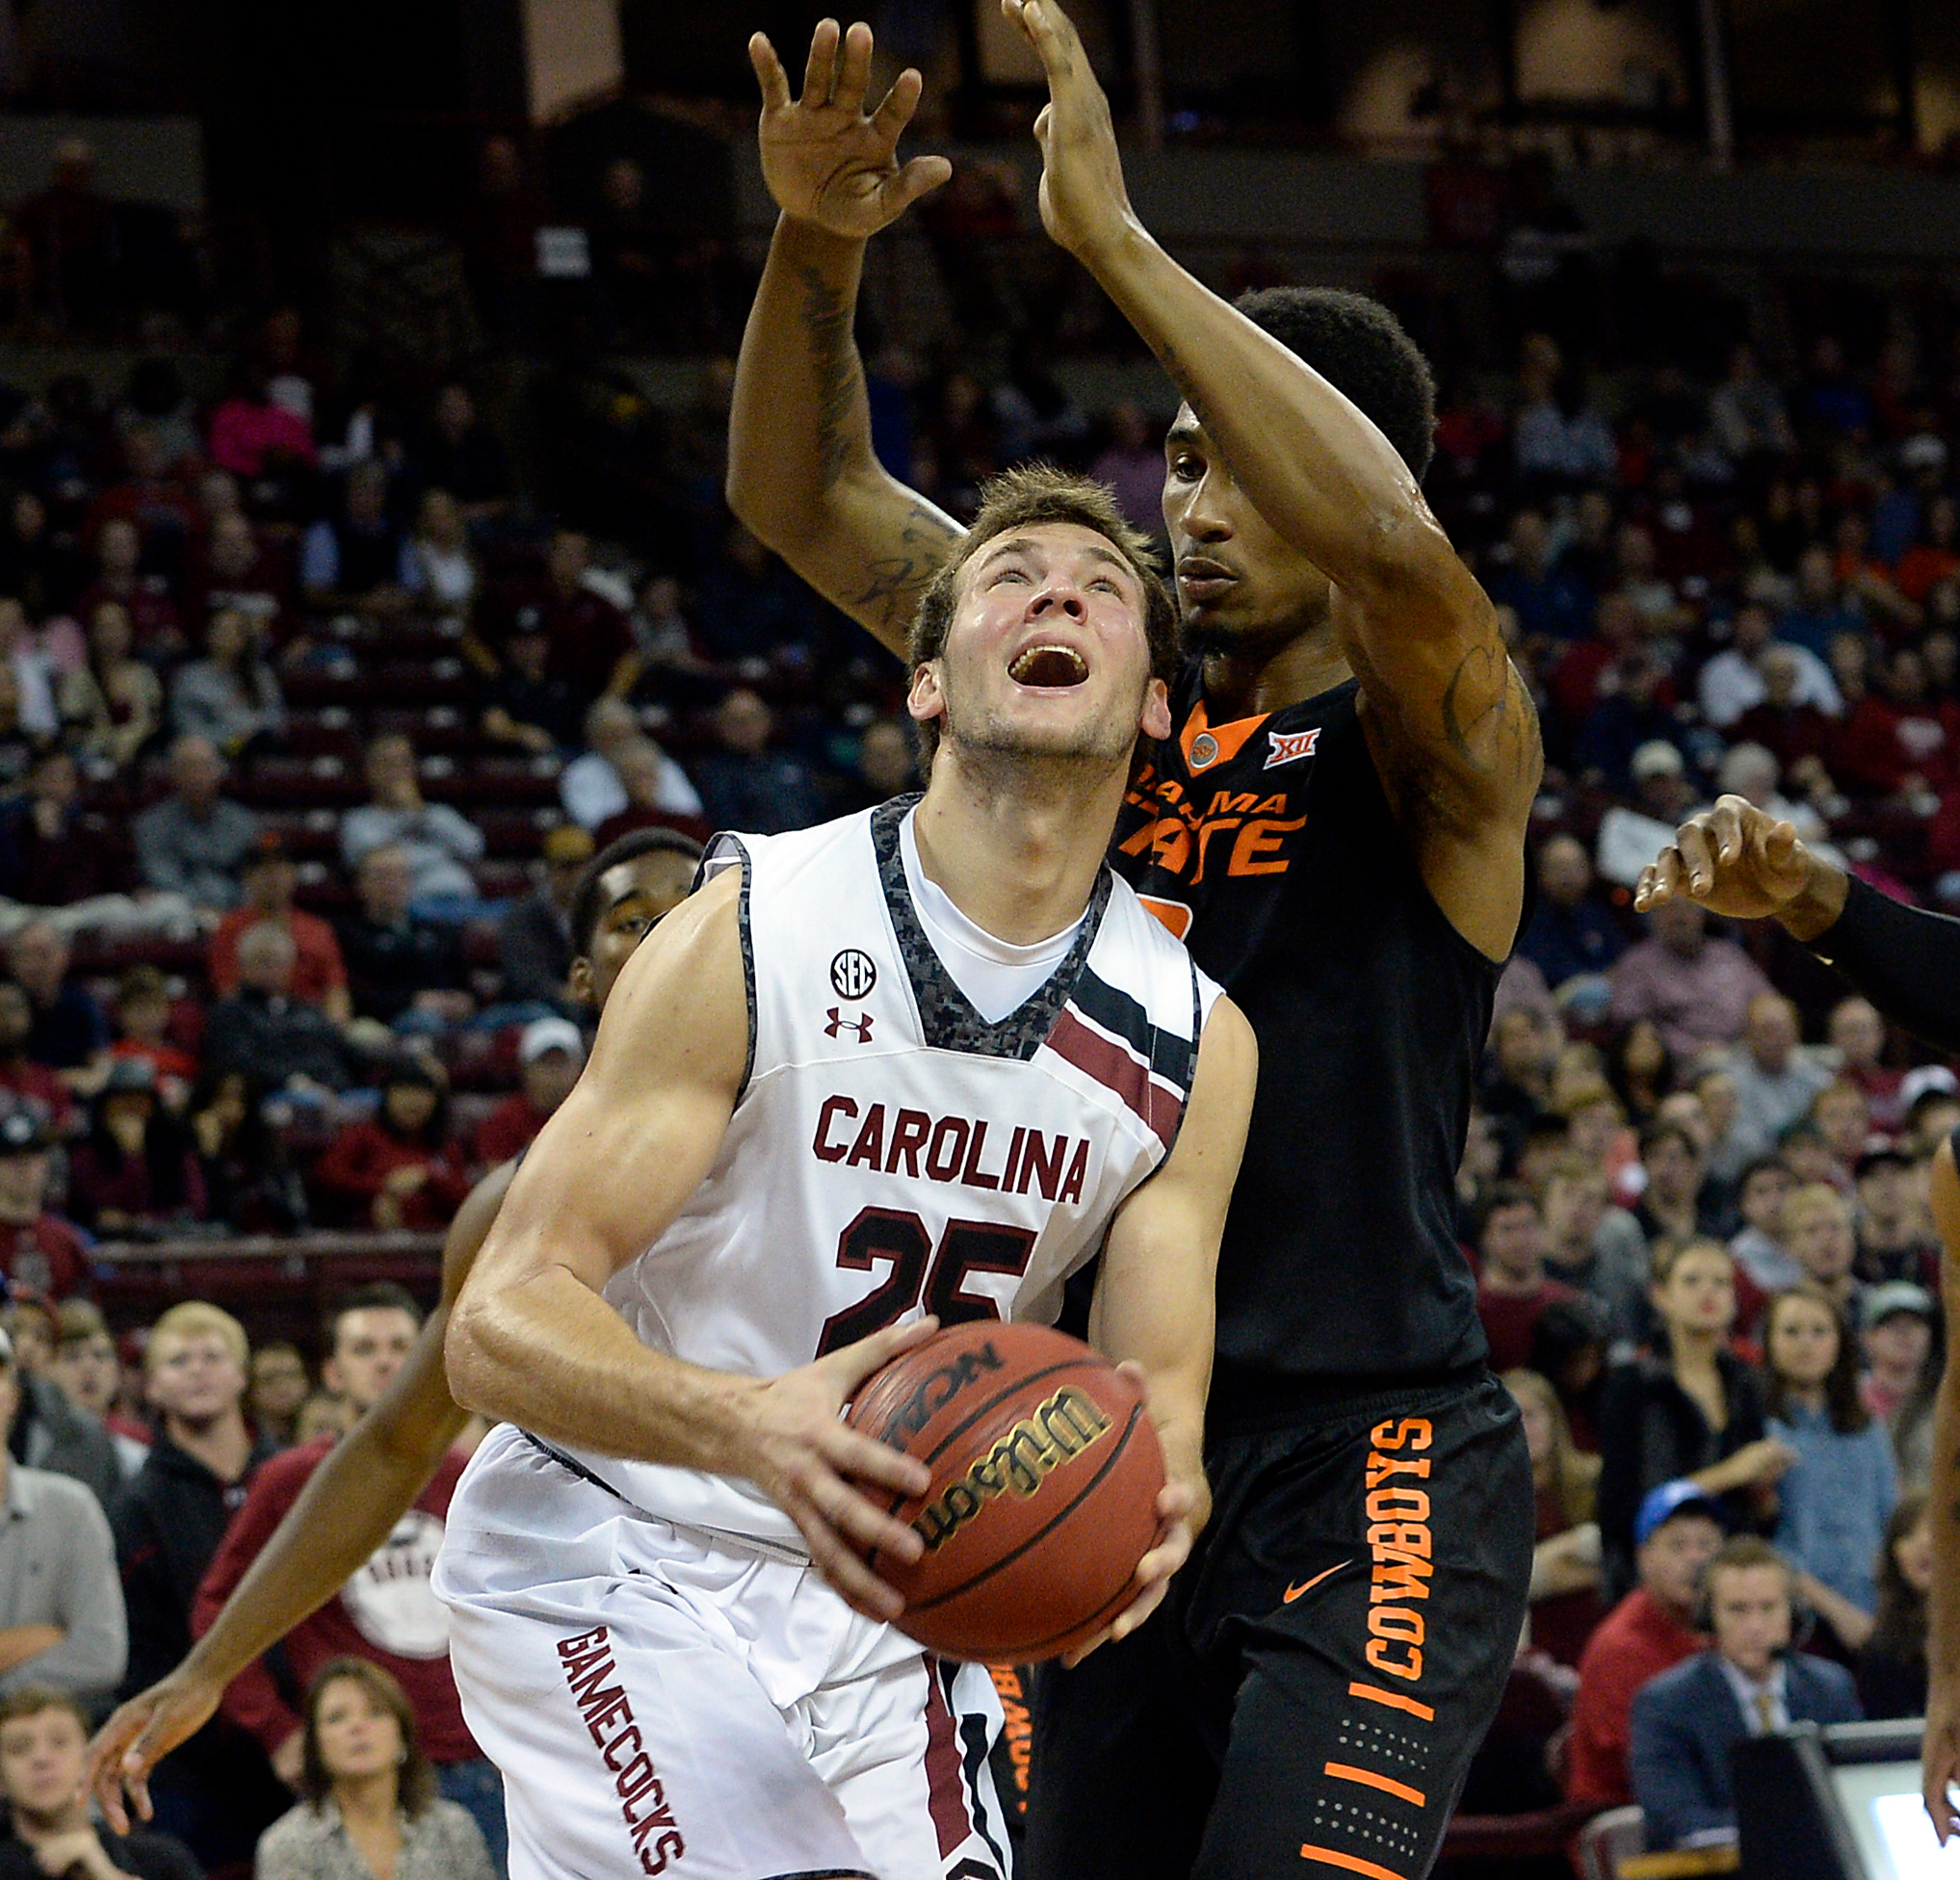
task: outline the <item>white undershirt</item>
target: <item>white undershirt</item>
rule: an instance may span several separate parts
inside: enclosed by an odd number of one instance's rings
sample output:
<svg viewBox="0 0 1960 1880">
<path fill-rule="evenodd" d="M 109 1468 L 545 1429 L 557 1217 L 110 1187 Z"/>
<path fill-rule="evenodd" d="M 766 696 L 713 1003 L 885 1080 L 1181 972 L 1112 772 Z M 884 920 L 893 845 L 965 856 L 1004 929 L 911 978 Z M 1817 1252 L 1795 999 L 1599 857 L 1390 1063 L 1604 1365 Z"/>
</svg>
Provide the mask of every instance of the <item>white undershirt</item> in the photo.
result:
<svg viewBox="0 0 1960 1880">
<path fill-rule="evenodd" d="M 1053 937 L 1024 946 L 1002 941 L 973 923 L 925 873 L 914 834 L 913 811 L 907 811 L 900 829 L 901 856 L 916 912 L 928 939 L 950 977 L 983 1019 L 994 1025 L 1020 1007 L 1049 979 L 1071 948 L 1082 926 L 1082 918 Z"/>
</svg>

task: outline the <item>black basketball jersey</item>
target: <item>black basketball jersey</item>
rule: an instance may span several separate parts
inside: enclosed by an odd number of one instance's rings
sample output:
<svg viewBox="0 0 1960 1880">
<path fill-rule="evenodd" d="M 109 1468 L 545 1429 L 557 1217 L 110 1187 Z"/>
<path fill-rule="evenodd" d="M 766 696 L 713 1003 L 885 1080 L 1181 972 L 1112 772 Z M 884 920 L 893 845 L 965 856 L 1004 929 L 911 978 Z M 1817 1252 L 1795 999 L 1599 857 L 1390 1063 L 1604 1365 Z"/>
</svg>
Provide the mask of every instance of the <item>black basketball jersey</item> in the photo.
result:
<svg viewBox="0 0 1960 1880">
<path fill-rule="evenodd" d="M 1311 1405 L 1472 1367 L 1486 1355 L 1472 1272 L 1452 1232 L 1454 1180 L 1465 1141 L 1472 1088 L 1501 969 L 1459 934 L 1432 900 L 1386 798 L 1359 720 L 1354 681 L 1271 714 L 1213 725 L 1203 701 L 1201 666 L 1189 665 L 1173 691 L 1174 738 L 1145 753 L 1119 822 L 1111 857 L 1144 901 L 1243 1008 L 1258 1038 L 1260 1063 L 1253 1121 L 1221 1247 L 1214 1415 L 1224 1421 Z"/>
</svg>

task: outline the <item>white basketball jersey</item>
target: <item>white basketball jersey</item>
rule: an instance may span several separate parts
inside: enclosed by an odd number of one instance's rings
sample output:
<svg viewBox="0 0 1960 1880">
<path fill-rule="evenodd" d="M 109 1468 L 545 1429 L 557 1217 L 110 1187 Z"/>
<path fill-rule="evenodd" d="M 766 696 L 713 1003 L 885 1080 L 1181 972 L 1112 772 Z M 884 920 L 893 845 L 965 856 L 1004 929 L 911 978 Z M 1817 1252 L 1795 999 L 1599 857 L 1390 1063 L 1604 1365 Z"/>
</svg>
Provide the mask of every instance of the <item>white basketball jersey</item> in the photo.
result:
<svg viewBox="0 0 1960 1880">
<path fill-rule="evenodd" d="M 677 1219 L 604 1292 L 648 1346 L 702 1366 L 752 1376 L 779 1374 L 880 1329 L 932 1312 L 945 1323 L 990 1316 L 1054 1322 L 1067 1276 L 1098 1251 L 1115 1210 L 1170 1153 L 1194 1074 L 1199 1035 L 1217 989 L 1106 867 L 1074 944 L 1047 983 L 998 1025 L 983 1020 L 946 972 L 919 925 L 900 852 L 899 830 L 911 798 L 776 838 L 719 836 L 701 874 L 742 868 L 741 932 L 751 1016 L 751 1060 L 717 1161 Z M 640 1509 L 693 1526 L 800 1545 L 793 1523 L 745 1482 L 576 1450 L 574 1460 Z"/>
</svg>

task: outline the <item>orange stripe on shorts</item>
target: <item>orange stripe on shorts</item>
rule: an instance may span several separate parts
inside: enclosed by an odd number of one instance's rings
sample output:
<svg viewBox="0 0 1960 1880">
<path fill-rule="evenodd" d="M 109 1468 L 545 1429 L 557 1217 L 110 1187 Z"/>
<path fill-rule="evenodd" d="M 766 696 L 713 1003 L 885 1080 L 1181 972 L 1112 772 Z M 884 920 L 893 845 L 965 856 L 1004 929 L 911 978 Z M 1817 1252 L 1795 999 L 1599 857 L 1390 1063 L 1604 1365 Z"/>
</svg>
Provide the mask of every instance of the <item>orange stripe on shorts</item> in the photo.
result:
<svg viewBox="0 0 1960 1880">
<path fill-rule="evenodd" d="M 1407 1802 L 1420 1809 L 1426 1805 L 1426 1798 L 1423 1791 L 1373 1771 L 1357 1766 L 1328 1762 L 1322 1771 L 1328 1776 L 1366 1785 Z"/>
<path fill-rule="evenodd" d="M 1321 1863 L 1366 1876 L 1371 1880 L 1404 1880 L 1404 1877 L 1382 1866 L 1353 1855 L 1305 1842 L 1300 1849 L 1301 1858 Z"/>
<path fill-rule="evenodd" d="M 1380 1704 L 1386 1707 L 1402 1710 L 1428 1722 L 1434 1719 L 1433 1708 L 1413 1698 L 1376 1686 L 1352 1682 L 1348 1687 L 1348 1695 Z"/>
</svg>

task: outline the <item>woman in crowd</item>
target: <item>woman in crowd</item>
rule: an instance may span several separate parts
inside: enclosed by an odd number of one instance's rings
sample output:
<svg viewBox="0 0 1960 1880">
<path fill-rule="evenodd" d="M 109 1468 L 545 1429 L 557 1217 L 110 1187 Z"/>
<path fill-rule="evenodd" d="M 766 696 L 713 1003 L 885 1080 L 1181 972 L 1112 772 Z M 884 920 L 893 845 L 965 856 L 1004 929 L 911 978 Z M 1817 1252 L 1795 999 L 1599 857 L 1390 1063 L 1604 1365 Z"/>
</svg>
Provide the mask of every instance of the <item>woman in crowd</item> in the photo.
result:
<svg viewBox="0 0 1960 1880">
<path fill-rule="evenodd" d="M 1737 1309 L 1733 1257 L 1718 1242 L 1692 1239 L 1661 1242 L 1653 1249 L 1653 1303 L 1659 1325 L 1653 1352 L 1614 1368 L 1607 1379 L 1601 1405 L 1599 1515 L 1607 1567 L 1608 1596 L 1616 1598 L 1633 1583 L 1633 1518 L 1646 1492 L 1665 1481 L 1686 1476 L 1723 1504 L 1731 1531 L 1757 1531 L 1773 1521 L 1773 1487 L 1794 1458 L 1792 1450 L 1766 1435 L 1761 1388 L 1755 1372 L 1727 1346 Z"/>
<path fill-rule="evenodd" d="M 384 1075 L 378 1113 L 345 1128 L 321 1158 L 314 1174 L 316 1186 L 352 1225 L 435 1231 L 445 1227 L 469 1188 L 469 1181 L 462 1152 L 452 1132 L 446 1080 L 435 1064 L 406 1052 L 391 1061 Z"/>
<path fill-rule="evenodd" d="M 127 768 L 156 734 L 163 718 L 163 692 L 154 667 L 133 655 L 133 630 L 127 610 L 119 603 L 106 600 L 92 610 L 89 619 L 87 663 L 63 676 L 58 692 L 58 709 L 76 753 L 93 770 L 118 771 Z"/>
<path fill-rule="evenodd" d="M 1700 1141 L 1685 1121 L 1659 1121 L 1646 1126 L 1640 1140 L 1640 1159 L 1646 1180 L 1633 1214 L 1650 1242 L 1665 1239 L 1687 1239 L 1710 1234 L 1712 1224 L 1704 1201 L 1708 1185 L 1706 1161 Z"/>
<path fill-rule="evenodd" d="M 255 1880 L 492 1880 L 492 1867 L 481 1832 L 464 1808 L 437 1798 L 433 1773 L 417 1746 L 413 1713 L 400 1684 L 385 1670 L 363 1659 L 346 1658 L 329 1660 L 314 1683 L 305 1712 L 301 1802 L 265 1832 L 256 1848 Z"/>
<path fill-rule="evenodd" d="M 480 574 L 458 504 L 447 490 L 431 487 L 422 497 L 415 531 L 404 548 L 404 586 L 419 604 L 446 613 L 466 614 L 480 586 Z"/>
<path fill-rule="evenodd" d="M 1531 1643 L 1563 1664 L 1576 1666 L 1585 1641 L 1603 1614 L 1598 1593 L 1602 1580 L 1599 1528 L 1594 1518 L 1599 1460 L 1576 1449 L 1557 1395 L 1545 1377 L 1529 1370 L 1513 1370 L 1502 1379 L 1519 1405 L 1532 1467 L 1536 1510 L 1536 1534 L 1530 1589 Z"/>
<path fill-rule="evenodd" d="M 310 1210 L 305 1188 L 265 1110 L 264 1096 L 242 1071 L 208 1074 L 189 1104 L 193 1138 L 207 1188 L 210 1215 L 244 1234 L 302 1232 L 309 1223 Z"/>
<path fill-rule="evenodd" d="M 256 741 L 274 741 L 285 727 L 285 709 L 277 679 L 259 652 L 249 622 L 242 613 L 228 609 L 213 614 L 206 630 L 206 657 L 182 666 L 173 678 L 170 693 L 171 727 L 176 736 L 196 735 L 207 739 L 227 757 L 236 758 Z"/>
<path fill-rule="evenodd" d="M 1660 1106 L 1674 1088 L 1675 1071 L 1674 1058 L 1656 1024 L 1642 1017 L 1625 1028 L 1609 1044 L 1606 1053 L 1606 1073 L 1608 1082 L 1634 1127 L 1642 1130 L 1654 1122 Z"/>
<path fill-rule="evenodd" d="M 71 1154 L 68 1212 L 83 1225 L 102 1235 L 153 1232 L 171 1224 L 204 1219 L 207 1198 L 202 1173 L 182 1124 L 160 1101 L 155 1069 L 145 1058 L 118 1058 L 92 1107 L 90 1133 Z"/>
<path fill-rule="evenodd" d="M 1875 1572 L 1883 1535 L 1898 1496 L 1888 1432 L 1860 1400 L 1856 1349 L 1829 1294 L 1809 1282 L 1775 1295 L 1765 1312 L 1764 1331 L 1766 1359 L 1764 1397 L 1768 1433 L 1795 1452 L 1796 1460 L 1779 1483 L 1780 1514 L 1775 1542 L 1798 1569 L 1800 1590 L 1847 1653 L 1857 1653 L 1869 1634 L 1876 1599 Z"/>
<path fill-rule="evenodd" d="M 1928 1596 L 1935 1568 L 1927 1494 L 1917 1490 L 1902 1497 L 1892 1513 L 1876 1567 L 1876 1612 L 1857 1667 L 1859 1694 L 1866 1716 L 1872 1719 L 1922 1717 L 1927 1698 Z"/>
</svg>

